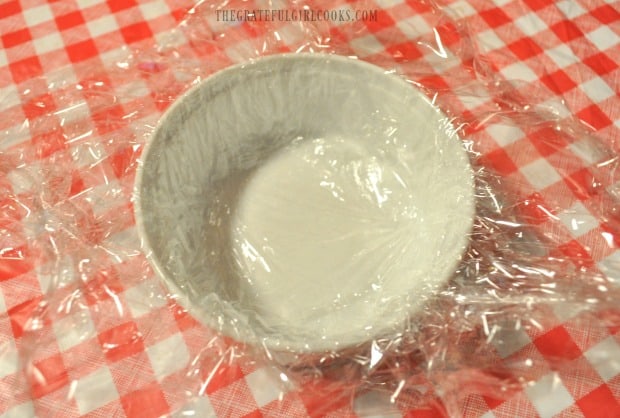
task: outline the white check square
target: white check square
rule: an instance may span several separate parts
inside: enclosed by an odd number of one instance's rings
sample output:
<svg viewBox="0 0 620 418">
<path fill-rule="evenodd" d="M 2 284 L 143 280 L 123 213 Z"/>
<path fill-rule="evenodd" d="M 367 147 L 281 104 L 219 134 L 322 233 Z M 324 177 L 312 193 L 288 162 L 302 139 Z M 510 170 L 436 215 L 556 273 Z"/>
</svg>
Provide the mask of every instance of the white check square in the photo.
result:
<svg viewBox="0 0 620 418">
<path fill-rule="evenodd" d="M 154 35 L 156 43 L 160 49 L 164 50 L 169 48 L 173 48 L 178 46 L 186 44 L 188 42 L 185 36 L 179 31 L 170 31 L 158 33 Z"/>
<path fill-rule="evenodd" d="M 258 406 L 262 407 L 275 400 L 279 399 L 282 394 L 282 383 L 274 374 L 275 372 L 268 369 L 258 369 L 245 377 L 246 382 Z"/>
<path fill-rule="evenodd" d="M 498 353 L 502 358 L 506 358 L 517 352 L 532 342 L 527 333 L 521 328 L 515 330 L 515 324 L 507 324 L 493 335 L 492 343 Z"/>
<path fill-rule="evenodd" d="M 574 399 L 563 384 L 557 373 L 551 373 L 544 376 L 537 382 L 525 390 L 526 394 L 541 418 L 552 418 L 565 409 L 574 404 Z"/>
<path fill-rule="evenodd" d="M 73 260 L 69 257 L 65 257 L 52 263 L 48 263 L 35 267 L 36 275 L 42 292 L 45 293 L 52 290 L 51 286 L 55 289 L 62 289 L 75 282 L 77 276 L 74 269 Z"/>
<path fill-rule="evenodd" d="M 487 131 L 500 146 L 504 147 L 517 141 L 523 138 L 525 135 L 523 131 L 517 127 L 513 125 L 500 124 L 494 124 L 487 127 Z"/>
<path fill-rule="evenodd" d="M 534 13 L 530 13 L 515 20 L 516 25 L 525 35 L 531 36 L 536 34 L 548 28 L 547 24 L 543 21 Z"/>
<path fill-rule="evenodd" d="M 186 418 L 190 417 L 201 418 L 216 418 L 217 416 L 207 396 L 201 396 L 197 397 L 180 408 L 171 416 L 174 418 Z"/>
<path fill-rule="evenodd" d="M 485 90 L 480 96 L 476 95 L 463 95 L 458 98 L 466 109 L 472 110 L 485 105 L 485 104 L 489 103 L 489 99 L 487 95 L 488 94 Z"/>
<path fill-rule="evenodd" d="M 107 367 L 104 367 L 78 380 L 75 388 L 74 397 L 81 414 L 86 414 L 116 399 L 118 399 L 119 395 L 111 374 Z"/>
<path fill-rule="evenodd" d="M 91 167 L 96 165 L 102 161 L 106 157 L 106 152 L 102 144 L 97 142 L 89 143 L 80 143 L 72 147 L 70 151 L 74 165 L 79 168 L 86 167 Z M 84 102 L 86 106 L 88 105 Z"/>
<path fill-rule="evenodd" d="M 503 68 L 500 71 L 504 76 L 507 80 L 519 80 L 523 81 L 530 82 L 534 81 L 538 79 L 538 75 L 533 72 L 528 66 L 524 64 L 519 62 L 515 62 L 515 63 Z"/>
<path fill-rule="evenodd" d="M 394 403 L 391 402 L 388 394 L 375 391 L 371 391 L 357 397 L 354 402 L 353 408 L 356 416 L 372 418 L 401 418 L 402 414 Z"/>
<path fill-rule="evenodd" d="M 76 2 L 81 10 L 101 3 L 105 2 L 105 0 L 76 0 Z"/>
<path fill-rule="evenodd" d="M 350 44 L 355 53 L 361 57 L 372 55 L 380 52 L 385 49 L 384 45 L 380 42 L 372 35 L 369 35 L 361 37 L 352 40 Z"/>
<path fill-rule="evenodd" d="M 256 56 L 256 47 L 251 42 L 247 41 L 241 41 L 236 43 L 231 47 L 226 49 L 226 53 L 231 60 L 235 63 L 239 63 L 245 61 L 247 57 L 251 57 Z"/>
<path fill-rule="evenodd" d="M 8 178 L 14 193 L 17 194 L 25 193 L 31 191 L 37 190 L 40 185 L 40 172 L 41 174 L 40 164 L 35 163 L 29 165 L 17 168 L 8 173 Z"/>
<path fill-rule="evenodd" d="M 557 215 L 562 223 L 566 226 L 574 237 L 578 237 L 583 235 L 590 231 L 599 225 L 598 220 L 589 212 L 585 206 L 578 202 L 568 209 L 562 212 Z"/>
<path fill-rule="evenodd" d="M 599 268 L 609 279 L 613 281 L 615 285 L 620 287 L 620 250 L 616 250 L 610 255 L 605 258 L 598 263 Z M 611 235 L 607 236 L 609 245 L 614 245 L 614 239 Z"/>
<path fill-rule="evenodd" d="M 112 32 L 117 32 L 119 28 L 116 20 L 112 14 L 106 15 L 98 19 L 86 22 L 86 25 L 90 33 L 93 38 Z"/>
<path fill-rule="evenodd" d="M 397 22 L 396 25 L 406 36 L 409 39 L 414 39 L 432 32 L 431 27 L 427 23 L 425 19 L 418 15 Z"/>
<path fill-rule="evenodd" d="M 0 88 L 0 109 L 8 109 L 12 107 L 17 106 L 21 104 L 21 102 L 18 91 L 14 85 L 10 84 L 3 88 Z M 0 61 L 4 53 L 2 49 L 0 49 Z"/>
<path fill-rule="evenodd" d="M 571 111 L 569 110 L 559 97 L 551 97 L 551 98 L 537 105 L 536 108 L 539 109 L 542 113 L 549 112 L 561 118 L 566 118 L 572 115 Z"/>
<path fill-rule="evenodd" d="M 17 350 L 13 341 L 10 337 L 9 339 L 0 343 L 0 378 L 13 374 L 17 372 L 19 368 L 19 358 Z"/>
<path fill-rule="evenodd" d="M 533 186 L 540 190 L 560 181 L 561 177 L 555 169 L 545 160 L 545 159 L 541 158 L 521 168 L 520 171 Z"/>
<path fill-rule="evenodd" d="M 53 32 L 43 37 L 34 39 L 33 39 L 32 43 L 38 55 L 42 55 L 49 52 L 59 50 L 64 47 L 64 41 L 58 32 Z"/>
<path fill-rule="evenodd" d="M 404 0 L 376 0 L 375 3 L 383 9 L 395 6 L 404 3 Z"/>
<path fill-rule="evenodd" d="M 8 65 L 8 60 L 4 51 L 4 48 L 0 48 L 0 67 L 4 67 Z"/>
<path fill-rule="evenodd" d="M 50 92 L 62 88 L 66 88 L 69 86 L 73 86 L 78 80 L 72 68 L 68 67 L 59 68 L 49 71 L 46 75 L 46 79 Z M 65 107 L 55 112 L 55 114 L 62 112 L 65 119 L 69 118 L 72 120 L 84 115 L 83 112 L 78 111 L 78 109 L 67 109 Z M 71 115 L 75 112 L 76 116 Z"/>
<path fill-rule="evenodd" d="M 477 35 L 478 43 L 484 52 L 488 52 L 502 48 L 506 45 L 504 41 L 498 37 L 494 30 L 487 30 L 482 32 Z"/>
<path fill-rule="evenodd" d="M 592 365 L 604 381 L 608 382 L 620 374 L 620 346 L 614 338 L 615 337 L 610 336 L 593 347 L 588 350 L 584 355 Z"/>
<path fill-rule="evenodd" d="M 46 4 L 35 7 L 29 8 L 24 8 L 22 15 L 29 28 L 41 23 L 43 23 L 54 19 L 54 15 L 50 8 L 47 4 Z"/>
<path fill-rule="evenodd" d="M 165 306 L 167 302 L 165 294 L 157 281 L 153 280 L 148 280 L 137 285 L 129 289 L 124 292 L 125 301 L 126 301 L 134 318 L 138 318 L 150 312 L 155 309 Z"/>
<path fill-rule="evenodd" d="M 157 0 L 147 3 L 140 3 L 139 6 L 141 13 L 145 20 L 152 20 L 157 18 L 163 16 L 170 14 L 170 10 L 165 1 L 161 0 Z"/>
<path fill-rule="evenodd" d="M 27 401 L 10 409 L 0 416 L 0 418 L 19 418 L 34 417 L 36 416 L 34 407 L 32 402 Z"/>
<path fill-rule="evenodd" d="M 604 80 L 599 77 L 594 78 L 578 86 L 593 102 L 598 103 L 603 101 L 609 98 L 618 95 Z"/>
<path fill-rule="evenodd" d="M 88 310 L 84 309 L 53 323 L 53 327 L 58 343 L 59 347 L 63 352 L 79 344 L 88 339 L 93 338 L 96 334 L 96 330 L 91 318 Z"/>
<path fill-rule="evenodd" d="M 573 0 L 565 0 L 557 3 L 556 6 L 567 18 L 572 19 L 582 15 L 586 12 L 579 4 L 579 3 Z"/>
<path fill-rule="evenodd" d="M 457 18 L 465 18 L 473 15 L 477 13 L 477 12 L 468 2 L 464 0 L 460 0 L 451 4 L 447 6 L 446 10 L 452 17 Z"/>
<path fill-rule="evenodd" d="M 603 51 L 608 49 L 614 46 L 620 42 L 620 37 L 613 31 L 607 26 L 602 25 L 597 29 L 584 35 L 600 50 Z"/>
<path fill-rule="evenodd" d="M 586 137 L 586 138 L 571 144 L 568 147 L 572 152 L 588 164 L 592 164 L 599 163 L 613 157 L 614 156 L 609 155 L 609 151 L 601 147 L 597 139 L 590 139 Z"/>
<path fill-rule="evenodd" d="M 565 68 L 577 62 L 579 62 L 579 58 L 575 55 L 568 45 L 562 44 L 554 48 L 549 49 L 545 52 L 552 61 L 560 68 Z"/>
<path fill-rule="evenodd" d="M 186 344 L 181 335 L 178 333 L 149 347 L 146 350 L 156 377 L 160 382 L 166 377 L 186 367 L 190 360 L 189 352 Z"/>
</svg>

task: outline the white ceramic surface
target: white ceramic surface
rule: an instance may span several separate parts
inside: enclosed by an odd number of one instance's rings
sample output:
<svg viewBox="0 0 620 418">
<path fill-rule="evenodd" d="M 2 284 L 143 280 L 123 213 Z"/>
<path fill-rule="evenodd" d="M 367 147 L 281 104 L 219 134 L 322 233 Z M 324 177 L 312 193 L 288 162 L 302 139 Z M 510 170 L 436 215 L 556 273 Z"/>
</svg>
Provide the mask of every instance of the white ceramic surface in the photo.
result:
<svg viewBox="0 0 620 418">
<path fill-rule="evenodd" d="M 173 294 L 200 320 L 230 336 L 271 349 L 309 352 L 338 349 L 396 332 L 448 281 L 466 245 L 474 213 L 473 176 L 464 147 L 445 117 L 424 96 L 404 80 L 368 63 L 334 55 L 289 54 L 269 57 L 218 72 L 184 95 L 165 113 L 144 153 L 136 185 L 136 219 L 150 260 Z"/>
</svg>

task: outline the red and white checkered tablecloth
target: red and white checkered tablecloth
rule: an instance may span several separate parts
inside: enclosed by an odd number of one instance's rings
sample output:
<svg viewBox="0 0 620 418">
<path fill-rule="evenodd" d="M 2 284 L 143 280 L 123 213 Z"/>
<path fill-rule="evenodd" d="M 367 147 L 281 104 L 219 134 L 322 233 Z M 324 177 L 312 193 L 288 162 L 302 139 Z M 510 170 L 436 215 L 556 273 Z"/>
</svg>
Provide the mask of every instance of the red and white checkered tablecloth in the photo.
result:
<svg viewBox="0 0 620 418">
<path fill-rule="evenodd" d="M 280 22 L 278 37 L 256 24 L 201 23 L 210 2 L 201 2 L 197 9 L 191 0 L 66 0 L 0 0 L 0 338 L 0 417 L 155 417 L 164 415 L 240 417 L 343 416 L 440 417 L 441 405 L 386 404 L 377 393 L 362 394 L 354 400 L 331 389 L 328 381 L 317 381 L 302 390 L 283 393 L 274 371 L 238 354 L 234 344 L 205 329 L 167 296 L 139 249 L 130 200 L 137 158 L 159 115 L 191 82 L 258 50 L 287 51 L 297 44 L 295 26 Z M 386 56 L 398 62 L 418 59 L 430 68 L 422 83 L 448 89 L 458 87 L 470 70 L 490 73 L 499 80 L 509 80 L 529 103 L 547 108 L 559 118 L 574 115 L 597 133 L 598 142 L 587 136 L 568 143 L 550 127 L 528 130 L 500 122 L 478 131 L 480 162 L 500 174 L 508 182 L 522 186 L 521 206 L 530 223 L 559 244 L 551 253 L 572 262 L 576 268 L 598 270 L 617 283 L 620 278 L 620 172 L 615 169 L 620 148 L 620 2 L 606 0 L 463 0 L 442 2 L 447 20 L 421 0 L 376 0 L 328 3 L 328 9 L 378 9 L 378 21 L 331 25 L 330 36 L 360 58 L 381 64 Z M 620 328 L 617 319 L 587 326 L 572 313 L 555 309 L 551 314 L 561 324 L 550 329 L 513 333 L 511 345 L 494 347 L 498 361 L 512 362 L 535 358 L 538 364 L 562 357 L 566 368 L 541 368 L 532 385 L 505 398 L 480 392 L 463 395 L 459 405 L 466 417 L 620 417 Z M 468 62 L 446 72 L 455 78 L 432 76 L 434 63 L 424 59 L 429 45 L 416 41 L 436 36 L 447 48 L 469 48 L 485 68 L 473 68 Z M 457 103 L 452 110 L 468 117 L 489 103 L 483 93 L 479 98 Z M 244 9 L 255 3 L 231 0 L 226 7 Z M 471 46 L 458 37 L 464 27 L 471 33 Z"/>
</svg>

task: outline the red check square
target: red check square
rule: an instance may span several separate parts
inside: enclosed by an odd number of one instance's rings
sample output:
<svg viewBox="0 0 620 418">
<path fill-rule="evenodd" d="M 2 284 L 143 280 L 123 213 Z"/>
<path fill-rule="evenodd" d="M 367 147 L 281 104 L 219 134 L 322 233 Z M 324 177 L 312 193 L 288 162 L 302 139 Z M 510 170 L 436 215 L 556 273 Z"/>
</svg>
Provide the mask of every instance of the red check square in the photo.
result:
<svg viewBox="0 0 620 418">
<path fill-rule="evenodd" d="M 1 38 L 4 48 L 9 48 L 31 41 L 32 39 L 30 32 L 27 28 L 19 30 L 2 35 Z"/>
<path fill-rule="evenodd" d="M 56 108 L 53 98 L 51 94 L 48 93 L 31 99 L 22 106 L 22 109 L 25 115 L 28 119 L 33 120 L 46 114 L 53 112 Z"/>
<path fill-rule="evenodd" d="M 501 174 L 506 175 L 510 174 L 514 172 L 518 169 L 516 165 L 503 148 L 499 148 L 481 157 L 480 162 L 483 166 L 488 167 Z"/>
<path fill-rule="evenodd" d="M 131 171 L 135 171 L 136 165 L 136 161 L 137 157 L 140 152 L 140 148 L 134 149 L 134 146 L 129 146 L 116 151 L 110 158 L 110 163 L 115 174 L 118 179 L 126 175 Z"/>
<path fill-rule="evenodd" d="M 43 74 L 43 69 L 39 60 L 38 57 L 32 57 L 17 61 L 9 64 L 9 68 L 11 72 L 13 79 L 17 85 L 25 81 L 41 75 Z"/>
<path fill-rule="evenodd" d="M 166 416 L 170 411 L 170 407 L 167 402 L 163 393 L 157 384 L 154 383 L 147 387 L 137 390 L 126 395 L 121 398 L 121 402 L 127 418 L 158 418 L 162 416 Z"/>
<path fill-rule="evenodd" d="M 141 22 L 135 24 L 124 27 L 121 29 L 121 33 L 126 43 L 129 44 L 141 41 L 145 39 L 152 38 L 153 34 L 147 22 Z"/>
<path fill-rule="evenodd" d="M 505 402 L 505 400 L 501 399 L 497 399 L 487 396 L 482 396 L 483 399 L 490 409 L 494 409 L 496 408 Z"/>
<path fill-rule="evenodd" d="M 588 253 L 579 242 L 573 240 L 566 244 L 559 246 L 558 248 L 561 253 L 576 265 L 580 267 L 584 266 L 587 267 L 591 267 L 594 263 L 592 259 Z M 567 345 L 566 349 L 571 349 Z"/>
<path fill-rule="evenodd" d="M 349 405 L 351 394 L 336 385 L 330 379 L 314 379 L 316 380 L 304 386 L 302 390 L 298 394 L 306 408 L 310 416 L 315 417 L 321 417 L 326 416 L 329 412 Z"/>
<path fill-rule="evenodd" d="M 518 58 L 524 61 L 531 58 L 541 54 L 543 52 L 540 46 L 528 38 L 524 38 L 512 43 L 508 47 Z"/>
<path fill-rule="evenodd" d="M 117 273 L 114 269 L 110 268 L 97 272 L 88 282 L 85 287 L 85 299 L 89 305 L 94 305 L 102 301 L 110 300 L 111 296 L 120 293 L 124 290 Z M 75 217 L 75 222 L 82 231 L 94 230 L 86 235 L 93 240 L 91 242 L 99 242 L 100 236 L 97 226 L 97 220 L 91 208 L 86 208 L 80 212 L 83 216 Z"/>
<path fill-rule="evenodd" d="M 609 73 L 613 71 L 619 67 L 619 65 L 608 57 L 605 53 L 600 52 L 585 59 L 584 58 L 584 63 L 593 70 L 599 75 L 604 75 Z"/>
<path fill-rule="evenodd" d="M 40 398 L 58 389 L 67 385 L 69 381 L 68 374 L 60 354 L 56 354 L 56 355 L 35 363 L 32 367 L 33 367 L 31 378 L 31 385 L 33 396 L 36 398 Z"/>
<path fill-rule="evenodd" d="M 575 196 L 580 200 L 586 200 L 598 193 L 599 183 L 592 173 L 586 168 L 582 168 L 566 177 L 564 180 Z"/>
<path fill-rule="evenodd" d="M 83 41 L 70 45 L 65 48 L 70 59 L 72 63 L 80 62 L 94 57 L 98 55 L 98 51 L 96 46 L 94 42 L 90 39 Z"/>
<path fill-rule="evenodd" d="M 100 135 L 104 135 L 111 132 L 126 126 L 127 122 L 122 117 L 126 114 L 120 104 L 115 106 L 111 106 L 100 111 L 92 115 L 92 119 Z"/>
<path fill-rule="evenodd" d="M 602 23 L 608 25 L 610 25 L 616 21 L 620 20 L 620 12 L 618 8 L 615 8 L 610 5 L 604 5 L 590 12 L 590 14 Z"/>
<path fill-rule="evenodd" d="M 567 140 L 560 132 L 550 127 L 548 128 L 544 128 L 530 134 L 528 137 L 531 142 L 541 156 L 547 157 L 565 148 L 568 144 Z"/>
<path fill-rule="evenodd" d="M 418 83 L 427 88 L 433 90 L 442 90 L 451 88 L 445 79 L 438 75 L 429 75 L 418 79 Z"/>
<path fill-rule="evenodd" d="M 492 9 L 486 10 L 479 13 L 479 16 L 484 19 L 491 28 L 496 28 L 511 22 L 512 20 L 506 13 L 499 8 L 494 8 Z"/>
<path fill-rule="evenodd" d="M 564 327 L 560 326 L 549 331 L 536 339 L 534 343 L 540 352 L 546 357 L 571 360 L 577 358 L 582 354 L 580 350 Z"/>
<path fill-rule="evenodd" d="M 576 402 L 577 406 L 581 409 L 585 417 L 615 418 L 620 416 L 620 404 L 607 385 L 602 385 L 597 388 Z"/>
<path fill-rule="evenodd" d="M 13 334 L 16 338 L 20 338 L 28 328 L 33 314 L 37 309 L 43 297 L 38 297 L 33 299 L 32 299 L 15 306 L 8 310 L 8 314 Z"/>
<path fill-rule="evenodd" d="M 16 0 L 14 1 L 10 1 L 3 4 L 0 8 L 0 19 L 2 19 L 13 15 L 21 12 L 22 8 L 21 10 L 20 2 Z"/>
<path fill-rule="evenodd" d="M 46 133 L 38 135 L 32 138 L 32 144 L 35 150 L 35 154 L 39 160 L 47 157 L 60 150 L 66 149 L 66 141 L 61 129 L 55 129 Z"/>
<path fill-rule="evenodd" d="M 187 13 L 190 8 L 186 8 L 182 8 L 176 9 L 171 12 L 171 14 L 175 20 L 175 21 L 179 22 L 186 18 L 187 17 Z"/>
<path fill-rule="evenodd" d="M 123 10 L 137 6 L 135 0 L 107 0 L 107 5 L 111 12 L 116 13 Z"/>
<path fill-rule="evenodd" d="M 602 129 L 612 124 L 612 122 L 602 110 L 598 106 L 593 104 L 577 113 L 577 116 L 582 120 L 597 130 Z"/>
<path fill-rule="evenodd" d="M 113 363 L 122 359 L 144 351 L 144 346 L 142 336 L 134 322 L 128 322 L 118 326 L 99 334 L 98 338 L 107 359 Z"/>
<path fill-rule="evenodd" d="M 369 31 L 374 33 L 379 31 L 383 29 L 394 27 L 395 23 L 388 13 L 384 10 L 377 10 L 377 17 L 375 22 L 371 20 L 364 22 Z"/>
<path fill-rule="evenodd" d="M 240 367 L 236 364 L 226 365 L 228 364 L 221 364 L 214 369 L 211 365 L 204 365 L 201 369 L 205 371 L 203 379 L 207 380 L 207 385 L 206 390 L 207 394 L 211 394 L 243 378 L 244 374 Z"/>
<path fill-rule="evenodd" d="M 440 25 L 435 28 L 437 37 L 438 35 L 444 45 L 453 45 L 461 40 L 461 35 L 458 29 L 454 24 L 450 23 L 447 23 Z"/>
<path fill-rule="evenodd" d="M 442 410 L 440 406 L 434 405 L 433 409 L 417 409 L 411 410 L 406 413 L 403 418 L 440 418 L 446 416 L 446 411 Z"/>
<path fill-rule="evenodd" d="M 192 328 L 200 326 L 199 322 L 186 310 L 179 305 L 174 304 L 169 307 L 170 311 L 171 310 L 178 328 L 182 331 L 186 331 Z"/>
<path fill-rule="evenodd" d="M 405 62 L 419 58 L 423 56 L 423 55 L 413 42 L 407 42 L 391 46 L 386 49 L 390 56 L 393 57 L 396 62 Z"/>
<path fill-rule="evenodd" d="M 19 247 L 17 248 L 4 248 L 0 254 L 0 281 L 11 279 L 26 273 L 33 268 L 32 258 L 32 254 L 29 254 L 27 247 Z"/>
<path fill-rule="evenodd" d="M 552 209 L 548 207 L 541 194 L 537 193 L 533 193 L 518 203 L 517 207 L 523 218 L 527 223 L 537 225 L 548 221 L 554 214 Z"/>
<path fill-rule="evenodd" d="M 62 31 L 80 25 L 84 25 L 85 21 L 82 15 L 79 11 L 75 11 L 55 18 L 57 27 Z"/>
<path fill-rule="evenodd" d="M 431 6 L 418 0 L 405 0 L 405 3 L 413 10 L 419 14 L 423 14 L 431 12 L 433 10 Z"/>
<path fill-rule="evenodd" d="M 617 248 L 620 248 L 620 221 L 618 220 L 610 219 L 609 221 L 601 224 L 601 228 L 604 233 L 608 234 L 611 240 Z"/>
<path fill-rule="evenodd" d="M 72 179 L 71 186 L 69 194 L 69 196 L 74 196 L 80 193 L 85 190 L 85 184 L 83 179 L 77 171 L 72 172 Z"/>
<path fill-rule="evenodd" d="M 528 5 L 530 9 L 534 11 L 538 11 L 544 8 L 553 4 L 554 4 L 554 0 L 524 0 L 524 3 Z"/>
<path fill-rule="evenodd" d="M 569 21 L 561 21 L 551 26 L 550 28 L 562 42 L 567 43 L 577 38 L 585 36 L 583 34 L 573 22 Z"/>
<path fill-rule="evenodd" d="M 562 95 L 571 90 L 575 88 L 577 85 L 573 80 L 569 78 L 565 72 L 561 70 L 559 70 L 549 74 L 548 74 L 540 78 L 540 81 L 544 84 L 551 90 L 558 95 Z"/>
</svg>

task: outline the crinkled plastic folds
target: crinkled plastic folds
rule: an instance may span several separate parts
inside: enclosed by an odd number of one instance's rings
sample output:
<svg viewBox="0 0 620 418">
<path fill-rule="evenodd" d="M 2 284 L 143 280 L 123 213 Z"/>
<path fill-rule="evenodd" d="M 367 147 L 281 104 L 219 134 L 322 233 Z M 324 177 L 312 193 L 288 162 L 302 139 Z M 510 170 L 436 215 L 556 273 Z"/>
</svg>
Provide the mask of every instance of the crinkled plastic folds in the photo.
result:
<svg viewBox="0 0 620 418">
<path fill-rule="evenodd" d="M 24 236 L 9 222 L 2 222 L 3 254 L 26 236 L 30 253 L 23 256 L 49 284 L 45 296 L 23 321 L 24 338 L 19 348 L 22 376 L 13 389 L 20 398 L 34 385 L 72 384 L 37 368 L 36 363 L 63 335 L 95 345 L 110 361 L 141 350 L 143 340 L 158 341 L 180 328 L 187 344 L 169 346 L 170 356 L 178 361 L 174 377 L 163 386 L 174 413 L 189 415 L 201 396 L 211 393 L 241 370 L 273 370 L 269 385 L 281 393 L 270 409 L 272 416 L 290 416 L 287 398 L 300 396 L 315 417 L 365 396 L 384 400 L 374 413 L 430 408 L 448 416 L 462 416 L 468 396 L 477 393 L 492 399 L 506 399 L 552 370 L 579 375 L 570 351 L 557 347 L 542 358 L 526 351 L 502 357 L 529 336 L 543 335 L 571 317 L 571 326 L 593 330 L 619 326 L 617 284 L 588 261 L 587 255 L 566 247 L 565 223 L 580 223 L 563 204 L 561 193 L 545 197 L 488 154 L 496 146 L 489 132 L 505 135 L 521 131 L 538 148 L 554 152 L 560 175 L 583 169 L 583 181 L 572 185 L 588 194 L 600 194 L 602 203 L 595 214 L 610 247 L 618 244 L 618 158 L 612 144 L 605 144 L 574 118 L 566 117 L 552 105 L 534 105 L 536 92 L 524 91 L 518 83 L 500 80 L 466 29 L 427 0 L 415 4 L 431 29 L 407 44 L 378 33 L 388 48 L 378 54 L 350 41 L 369 30 L 361 21 L 333 29 L 324 22 L 221 22 L 214 17 L 217 10 L 280 8 L 248 1 L 200 2 L 156 46 L 120 52 L 110 64 L 87 69 L 91 76 L 76 83 L 65 80 L 37 80 L 25 95 L 36 98 L 53 88 L 61 99 L 53 108 L 44 100 L 33 104 L 42 116 L 2 135 L 6 141 L 36 130 L 42 139 L 0 154 L 1 169 L 35 193 L 3 195 L 3 217 L 19 214 Z M 269 155 L 292 146 L 320 174 L 321 186 L 337 199 L 362 199 L 368 207 L 350 215 L 352 231 L 338 230 L 338 224 L 299 225 L 287 242 L 306 248 L 332 226 L 336 252 L 345 247 L 351 251 L 330 264 L 314 246 L 314 262 L 301 261 L 304 271 L 293 283 L 301 286 L 316 273 L 333 280 L 334 306 L 319 306 L 327 300 L 315 289 L 290 287 L 268 296 L 270 318 L 258 303 L 271 286 L 284 286 L 284 266 L 272 284 L 268 271 L 296 260 L 267 260 L 267 269 L 254 263 L 269 258 L 269 245 L 245 242 L 243 224 L 231 238 L 231 206 L 193 207 L 194 184 L 179 185 L 177 176 L 205 175 L 188 149 L 175 151 L 176 163 L 148 168 L 180 142 L 174 131 L 144 156 L 143 149 L 156 135 L 161 116 L 178 98 L 188 99 L 209 76 L 242 62 L 238 83 L 258 65 L 278 83 L 278 66 L 269 69 L 259 58 L 282 53 L 319 55 L 327 60 L 310 60 L 308 64 L 357 59 L 376 65 L 393 82 L 407 83 L 400 108 L 385 107 L 366 126 L 368 135 L 388 137 L 388 144 L 350 152 L 338 147 L 338 139 L 287 132 L 283 138 L 261 137 L 249 150 L 216 141 L 202 156 L 206 167 L 224 164 L 223 173 L 197 195 L 212 203 L 242 186 L 228 176 L 232 171 L 260 167 Z M 458 144 L 466 153 L 468 162 L 472 202 L 441 213 L 424 236 L 413 234 L 399 222 L 428 222 L 409 213 L 408 192 L 421 193 L 425 200 L 443 192 L 445 205 L 459 197 L 448 193 L 455 174 L 445 144 Z M 419 95 L 417 101 L 435 110 L 427 126 L 418 122 L 421 141 L 438 141 L 428 150 L 429 168 L 405 165 L 390 172 L 384 165 L 399 137 L 416 152 L 406 120 L 393 120 L 396 134 L 389 134 L 390 117 L 404 118 L 407 94 Z M 226 132 L 242 135 L 247 124 L 269 122 L 277 111 L 258 112 L 256 108 L 278 106 L 281 92 L 268 99 L 254 97 L 251 85 L 247 95 L 229 103 L 230 109 L 199 108 Z M 420 264 L 441 263 L 442 256 L 424 251 L 432 235 L 457 227 L 452 218 L 467 223 L 466 242 L 447 273 L 416 270 Z M 302 191 L 274 198 L 282 206 L 269 207 L 271 196 L 259 203 L 289 226 L 296 224 L 287 211 L 313 211 L 318 221 L 335 215 L 324 201 L 305 209 L 295 202 L 315 196 Z M 313 314 L 329 316 L 371 299 L 377 303 L 352 325 L 341 317 L 343 334 L 367 320 L 375 329 L 338 340 L 338 329 Z M 339 116 L 353 118 L 336 133 L 362 132 L 354 104 L 374 105 L 367 96 L 377 87 L 362 76 Z M 144 181 L 174 182 L 174 198 L 157 189 L 144 197 L 134 181 L 141 170 Z M 300 186 L 279 172 L 266 175 L 260 194 L 274 181 L 285 189 Z M 416 283 L 437 273 L 440 285 L 411 294 Z M 93 330 L 134 321 L 141 324 L 115 332 L 100 332 L 93 341 Z M 300 74 L 296 105 L 314 94 Z M 377 214 L 399 218 L 373 236 Z M 183 211 L 198 211 L 205 221 L 193 231 Z M 366 292 L 354 293 L 360 271 L 377 275 L 365 280 Z M 394 282 L 404 290 L 382 299 L 384 289 Z M 396 325 L 375 330 L 385 316 L 400 319 Z M 89 367 L 92 361 L 86 354 L 69 367 Z M 289 300 L 279 301 L 288 291 L 302 313 L 294 311 Z M 333 90 L 352 79 L 335 75 Z M 311 117 L 330 119 L 331 110 L 324 115 L 301 115 L 300 124 Z M 428 183 L 413 191 L 416 173 Z M 295 0 L 284 7 L 300 10 L 307 4 Z M 398 298 L 391 312 L 373 313 Z M 262 287 L 253 288 L 253 274 L 261 275 Z M 300 256 L 280 241 L 288 257 Z M 338 184 L 344 177 L 357 179 L 348 185 Z M 212 99 L 201 95 L 192 107 Z M 140 369 L 128 378 L 141 382 Z M 243 281 L 246 294 L 234 296 Z M 332 339 L 320 345 L 322 331 Z M 248 122 L 239 108 L 257 119 Z M 136 204 L 146 213 L 133 215 Z M 142 220 L 142 235 L 133 225 Z M 212 267 L 225 264 L 226 274 Z M 288 167 L 293 180 L 300 173 Z M 231 120 L 217 119 L 229 111 Z M 331 88 L 318 86 L 329 97 Z M 278 219 L 267 219 L 277 230 Z M 405 199 L 386 209 L 399 196 Z"/>
</svg>

